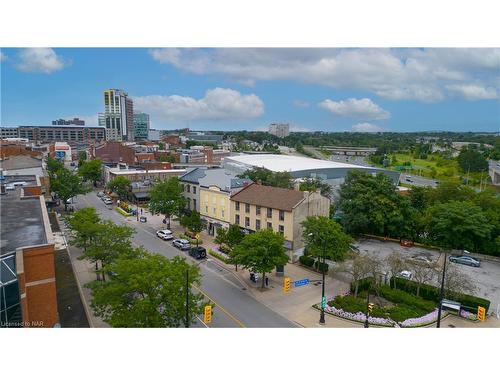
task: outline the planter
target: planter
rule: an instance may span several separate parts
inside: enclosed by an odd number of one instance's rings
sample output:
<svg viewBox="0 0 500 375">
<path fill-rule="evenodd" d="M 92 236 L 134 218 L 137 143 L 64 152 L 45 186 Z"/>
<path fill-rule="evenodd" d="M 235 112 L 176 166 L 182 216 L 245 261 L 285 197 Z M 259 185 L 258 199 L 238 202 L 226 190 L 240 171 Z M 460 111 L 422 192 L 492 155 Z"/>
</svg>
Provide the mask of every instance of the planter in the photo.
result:
<svg viewBox="0 0 500 375">
<path fill-rule="evenodd" d="M 122 215 L 126 217 L 129 217 L 133 215 L 132 213 L 129 213 L 125 211 L 121 208 L 119 207 L 115 207 L 115 210 Z"/>
</svg>

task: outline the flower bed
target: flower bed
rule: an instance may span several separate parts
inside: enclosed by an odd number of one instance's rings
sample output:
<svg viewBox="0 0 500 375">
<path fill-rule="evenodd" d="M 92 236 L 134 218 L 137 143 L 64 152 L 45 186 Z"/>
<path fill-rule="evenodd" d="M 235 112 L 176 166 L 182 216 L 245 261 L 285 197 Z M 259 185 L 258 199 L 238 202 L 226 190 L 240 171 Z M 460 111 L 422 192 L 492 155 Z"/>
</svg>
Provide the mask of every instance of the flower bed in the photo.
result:
<svg viewBox="0 0 500 375">
<path fill-rule="evenodd" d="M 119 207 L 115 207 L 115 210 L 122 215 L 126 217 L 129 217 L 133 215 L 134 214 L 125 211 L 121 208 Z"/>
<path fill-rule="evenodd" d="M 423 316 L 416 318 L 411 318 L 399 323 L 400 326 L 404 328 L 413 328 L 425 326 L 437 321 L 438 311 L 438 309 L 435 309 L 435 310 Z"/>
<path fill-rule="evenodd" d="M 459 315 L 461 315 L 459 316 L 468 320 L 475 321 L 477 321 L 477 314 L 472 313 L 468 311 L 461 309 Z"/>
<path fill-rule="evenodd" d="M 345 311 L 341 309 L 336 308 L 327 304 L 325 311 L 326 312 L 333 315 L 349 320 L 362 323 L 366 322 L 366 315 L 361 312 L 354 313 Z M 368 320 L 369 324 L 387 327 L 394 327 L 395 322 L 388 318 L 374 317 L 370 316 Z M 319 308 L 317 304 L 315 308 Z"/>
</svg>

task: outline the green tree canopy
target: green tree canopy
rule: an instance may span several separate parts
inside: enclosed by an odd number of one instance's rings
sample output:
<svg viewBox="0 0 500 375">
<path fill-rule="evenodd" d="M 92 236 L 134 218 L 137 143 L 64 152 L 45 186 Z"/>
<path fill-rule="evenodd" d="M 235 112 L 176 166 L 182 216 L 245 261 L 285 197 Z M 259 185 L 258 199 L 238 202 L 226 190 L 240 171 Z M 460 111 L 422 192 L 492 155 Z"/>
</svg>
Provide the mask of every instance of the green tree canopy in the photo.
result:
<svg viewBox="0 0 500 375">
<path fill-rule="evenodd" d="M 194 323 L 196 316 L 202 312 L 202 295 L 193 291 L 193 286 L 200 285 L 200 274 L 198 265 L 189 265 L 185 259 L 177 256 L 172 259 L 168 259 L 158 254 L 153 255 L 140 250 L 137 257 L 125 258 L 121 257 L 105 267 L 105 271 L 113 275 L 108 282 L 94 282 L 88 285 L 92 291 L 92 307 L 96 315 L 100 317 L 113 327 L 127 327 L 156 328 L 179 327 L 185 324 L 186 314 L 186 271 L 189 271 L 188 287 L 189 303 L 188 307 L 190 324 Z"/>
<path fill-rule="evenodd" d="M 260 182 L 264 185 L 285 188 L 293 188 L 293 178 L 289 172 L 274 172 L 262 167 L 256 167 L 251 169 L 250 169 L 239 175 L 239 177 L 243 178 L 247 178 L 255 182 Z"/>
<path fill-rule="evenodd" d="M 101 179 L 102 173 L 102 161 L 97 158 L 89 161 L 83 161 L 80 166 L 78 172 L 83 179 L 84 180 L 93 182 L 94 184 Z"/>
<path fill-rule="evenodd" d="M 474 251 L 480 248 L 482 244 L 490 238 L 493 227 L 488 221 L 487 217 L 478 206 L 470 202 L 462 201 L 452 201 L 445 203 L 439 204 L 429 207 L 425 216 L 425 220 L 429 239 L 436 245 L 448 249 L 462 249 Z"/>
<path fill-rule="evenodd" d="M 121 200 L 124 200 L 128 198 L 131 185 L 131 184 L 130 180 L 123 176 L 117 176 L 112 180 L 108 182 L 107 187 L 110 190 L 117 194 Z"/>
<path fill-rule="evenodd" d="M 229 252 L 229 257 L 232 263 L 236 265 L 236 271 L 239 264 L 234 262 L 233 256 L 233 252 L 236 247 L 241 243 L 245 236 L 242 232 L 239 226 L 235 224 L 231 224 L 228 229 L 222 228 L 217 231 L 217 234 L 214 242 L 220 245 L 225 247 Z"/>
<path fill-rule="evenodd" d="M 64 169 L 64 164 L 60 161 L 49 156 L 47 158 L 47 169 L 49 173 L 49 176 L 52 176 L 56 174 L 56 172 L 62 169 Z"/>
<path fill-rule="evenodd" d="M 262 288 L 264 288 L 265 278 L 265 274 L 272 271 L 277 266 L 285 265 L 288 260 L 284 246 L 284 238 L 282 234 L 276 233 L 269 229 L 265 229 L 247 235 L 235 249 L 231 253 L 233 262 L 242 265 L 244 268 L 256 273 L 262 273 Z"/>
<path fill-rule="evenodd" d="M 307 217 L 305 221 L 302 222 L 303 232 L 303 238 L 306 244 L 308 254 L 318 258 L 322 256 L 324 251 L 325 256 L 335 261 L 340 261 L 344 259 L 353 240 L 350 236 L 345 233 L 340 225 L 327 217 L 314 216 L 312 217 Z"/>
<path fill-rule="evenodd" d="M 469 147 L 462 149 L 458 157 L 458 162 L 460 167 L 464 173 L 473 172 L 480 172 L 488 170 L 488 162 L 481 152 Z"/>
<path fill-rule="evenodd" d="M 332 188 L 330 184 L 324 182 L 320 179 L 316 177 L 317 178 L 307 178 L 303 180 L 300 184 L 300 190 L 303 191 L 308 191 L 313 192 L 318 190 L 319 188 L 321 195 L 322 195 L 326 197 L 331 198 L 330 197 L 332 193 Z"/>
<path fill-rule="evenodd" d="M 80 194 L 84 194 L 88 191 L 83 185 L 82 180 L 80 176 L 74 173 L 63 167 L 62 169 L 58 169 L 54 171 L 54 173 L 50 175 L 50 182 L 51 190 L 57 194 L 59 198 L 63 200 L 65 207 L 65 211 L 67 208 L 67 200 Z"/>
<path fill-rule="evenodd" d="M 168 221 L 168 227 L 170 230 L 170 219 L 172 215 L 179 215 L 181 211 L 186 205 L 186 201 L 183 195 L 183 187 L 180 183 L 177 177 L 171 177 L 169 179 L 155 183 L 150 192 L 149 210 L 154 214 L 163 214 Z"/>
<path fill-rule="evenodd" d="M 94 207 L 87 207 L 77 211 L 73 214 L 66 218 L 66 222 L 72 234 L 73 238 L 70 242 L 73 246 L 83 248 L 85 252 L 87 248 L 101 229 L 100 222 L 100 218 Z"/>
</svg>

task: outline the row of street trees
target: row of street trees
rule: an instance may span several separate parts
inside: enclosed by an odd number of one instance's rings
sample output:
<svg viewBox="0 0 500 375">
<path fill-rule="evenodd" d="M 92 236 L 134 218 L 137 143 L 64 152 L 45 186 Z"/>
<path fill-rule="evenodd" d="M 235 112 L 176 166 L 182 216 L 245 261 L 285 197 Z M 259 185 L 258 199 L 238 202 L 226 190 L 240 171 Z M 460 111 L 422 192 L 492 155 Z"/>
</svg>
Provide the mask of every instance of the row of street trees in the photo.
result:
<svg viewBox="0 0 500 375">
<path fill-rule="evenodd" d="M 399 194 L 394 188 L 392 181 L 385 175 L 379 173 L 376 177 L 358 171 L 354 171 L 349 174 L 341 188 L 338 206 L 343 215 L 342 223 L 347 232 L 353 234 L 371 234 L 399 238 L 406 238 L 447 249 L 463 249 L 488 254 L 500 256 L 500 199 L 494 192 L 488 191 L 477 192 L 467 186 L 444 182 L 436 188 L 413 187 L 407 196 Z"/>
<path fill-rule="evenodd" d="M 108 220 L 102 220 L 92 206 L 78 211 L 66 219 L 67 225 L 72 235 L 71 244 L 84 250 L 82 258 L 95 263 L 97 280 L 86 285 L 92 290 L 92 308 L 96 314 L 113 327 L 178 327 L 193 323 L 202 310 L 202 295 L 193 291 L 193 286 L 199 285 L 201 276 L 198 265 L 189 265 L 184 258 L 178 257 L 168 259 L 158 254 L 150 254 L 141 247 L 135 249 L 132 244 L 133 229 L 125 225 L 118 225 Z M 189 297 L 188 314 L 189 321 L 186 322 L 186 293 Z M 186 274 L 190 275 L 186 286 Z"/>
</svg>

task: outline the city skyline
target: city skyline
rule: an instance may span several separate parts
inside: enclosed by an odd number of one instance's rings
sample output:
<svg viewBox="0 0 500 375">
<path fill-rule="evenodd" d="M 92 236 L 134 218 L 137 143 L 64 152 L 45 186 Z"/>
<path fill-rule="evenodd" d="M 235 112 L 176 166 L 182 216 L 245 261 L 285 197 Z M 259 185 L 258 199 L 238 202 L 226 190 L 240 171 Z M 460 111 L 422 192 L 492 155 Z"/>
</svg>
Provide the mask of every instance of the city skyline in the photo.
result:
<svg viewBox="0 0 500 375">
<path fill-rule="evenodd" d="M 221 49 L 73 48 L 10 49 L 1 50 L 2 92 L 2 126 L 50 124 L 53 119 L 78 117 L 90 125 L 97 125 L 97 114 L 104 111 L 102 96 L 104 90 L 111 88 L 122 89 L 134 100 L 134 110 L 150 114 L 151 128 L 168 129 L 188 127 L 198 130 L 267 130 L 269 124 L 275 122 L 289 123 L 291 131 L 455 131 L 473 131 L 496 132 L 500 130 L 499 81 L 500 49 L 490 49 L 252 49 L 226 48 Z M 115 61 L 105 65 L 103 61 Z"/>
</svg>

